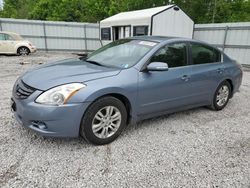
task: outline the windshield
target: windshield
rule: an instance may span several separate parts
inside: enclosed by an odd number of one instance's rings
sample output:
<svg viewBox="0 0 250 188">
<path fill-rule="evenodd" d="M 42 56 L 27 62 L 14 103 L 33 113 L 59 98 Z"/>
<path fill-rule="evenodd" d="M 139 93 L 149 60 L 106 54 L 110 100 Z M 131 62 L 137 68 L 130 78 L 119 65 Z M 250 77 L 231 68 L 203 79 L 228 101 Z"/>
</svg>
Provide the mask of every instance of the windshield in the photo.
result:
<svg viewBox="0 0 250 188">
<path fill-rule="evenodd" d="M 156 42 L 128 39 L 123 39 L 111 43 L 101 48 L 89 55 L 87 59 L 86 60 L 90 62 L 95 62 L 101 65 L 106 66 L 121 68 L 128 68 L 134 65 L 148 52 L 157 44 Z"/>
<path fill-rule="evenodd" d="M 16 40 L 21 41 L 19 40 L 24 40 L 20 35 L 13 33 L 12 32 L 11 37 L 14 38 Z"/>
</svg>

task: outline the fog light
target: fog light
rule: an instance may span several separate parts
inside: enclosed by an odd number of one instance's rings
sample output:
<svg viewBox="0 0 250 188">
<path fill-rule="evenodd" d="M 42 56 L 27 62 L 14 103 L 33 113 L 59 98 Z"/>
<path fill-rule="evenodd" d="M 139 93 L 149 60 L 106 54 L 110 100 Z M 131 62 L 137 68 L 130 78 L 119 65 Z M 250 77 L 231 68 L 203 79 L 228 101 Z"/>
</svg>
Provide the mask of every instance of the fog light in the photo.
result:
<svg viewBox="0 0 250 188">
<path fill-rule="evenodd" d="M 37 128 L 42 129 L 42 130 L 47 129 L 47 127 L 45 123 L 40 121 L 32 121 L 32 125 Z"/>
</svg>

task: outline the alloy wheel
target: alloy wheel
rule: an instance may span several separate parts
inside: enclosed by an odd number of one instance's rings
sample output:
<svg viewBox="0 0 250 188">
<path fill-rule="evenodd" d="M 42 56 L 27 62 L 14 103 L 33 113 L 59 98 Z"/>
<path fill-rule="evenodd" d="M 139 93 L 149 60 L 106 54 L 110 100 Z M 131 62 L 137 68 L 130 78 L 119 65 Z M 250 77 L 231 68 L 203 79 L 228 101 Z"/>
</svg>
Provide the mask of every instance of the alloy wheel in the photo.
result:
<svg viewBox="0 0 250 188">
<path fill-rule="evenodd" d="M 115 134 L 119 128 L 121 124 L 122 118 L 121 112 L 116 107 L 112 106 L 105 106 L 105 107 L 99 110 L 94 117 L 92 123 L 92 130 L 95 136 L 102 139 L 108 138 Z"/>
<path fill-rule="evenodd" d="M 29 54 L 29 50 L 26 48 L 23 47 L 19 49 L 19 54 L 22 55 L 28 55 Z"/>
<path fill-rule="evenodd" d="M 216 97 L 216 101 L 217 105 L 221 107 L 225 105 L 227 102 L 229 97 L 229 93 L 230 93 L 229 89 L 227 85 L 222 85 L 220 89 L 219 89 Z"/>
</svg>

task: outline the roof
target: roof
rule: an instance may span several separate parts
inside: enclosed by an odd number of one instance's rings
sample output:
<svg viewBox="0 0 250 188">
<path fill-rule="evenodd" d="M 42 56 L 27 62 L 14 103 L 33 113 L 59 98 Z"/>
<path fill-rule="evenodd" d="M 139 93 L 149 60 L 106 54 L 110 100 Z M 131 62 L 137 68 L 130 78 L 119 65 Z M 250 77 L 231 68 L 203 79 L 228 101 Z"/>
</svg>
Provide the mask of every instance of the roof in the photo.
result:
<svg viewBox="0 0 250 188">
<path fill-rule="evenodd" d="M 155 42 L 161 43 L 167 41 L 171 40 L 171 42 L 183 41 L 190 42 L 197 42 L 203 44 L 205 44 L 211 46 L 210 44 L 205 42 L 193 39 L 183 37 L 179 37 L 165 36 L 133 36 L 135 37 L 131 37 L 127 39 L 143 40 Z"/>
<path fill-rule="evenodd" d="M 23 39 L 19 34 L 12 32 L 4 31 L 0 31 L 0 34 L 7 34 L 13 37 L 14 39 L 19 40 L 23 40 Z"/>
<path fill-rule="evenodd" d="M 174 37 L 160 36 L 136 36 L 134 37 L 130 37 L 130 39 L 146 40 L 157 42 L 160 42 L 172 39 L 176 39 L 178 37 Z"/>
<path fill-rule="evenodd" d="M 146 19 L 151 19 L 152 16 L 158 13 L 174 6 L 175 5 L 166 5 L 168 6 L 163 6 L 152 8 L 140 10 L 133 11 L 127 12 L 123 12 L 110 17 L 105 19 L 101 21 L 101 23 L 122 22 L 129 21 L 133 19 L 139 20 Z"/>
<path fill-rule="evenodd" d="M 12 32 L 4 31 L 0 31 L 0 33 L 4 34 L 8 34 L 13 35 L 11 34 L 18 35 L 16 33 Z"/>
</svg>

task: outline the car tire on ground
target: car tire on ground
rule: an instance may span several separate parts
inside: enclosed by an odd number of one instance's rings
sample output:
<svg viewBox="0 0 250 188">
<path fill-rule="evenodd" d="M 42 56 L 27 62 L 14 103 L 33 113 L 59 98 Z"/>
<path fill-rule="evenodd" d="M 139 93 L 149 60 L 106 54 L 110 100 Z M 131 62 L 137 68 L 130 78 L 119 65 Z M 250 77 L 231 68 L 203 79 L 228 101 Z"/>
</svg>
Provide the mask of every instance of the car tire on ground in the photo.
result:
<svg viewBox="0 0 250 188">
<path fill-rule="evenodd" d="M 211 106 L 210 107 L 214 110 L 218 111 L 223 109 L 227 104 L 230 98 L 231 94 L 232 91 L 231 86 L 228 81 L 225 81 L 223 82 L 218 86 L 216 90 L 213 98 L 213 102 Z"/>
<path fill-rule="evenodd" d="M 28 48 L 24 46 L 20 47 L 17 49 L 17 54 L 20 55 L 29 55 L 30 51 L 29 48 Z"/>
<path fill-rule="evenodd" d="M 99 99 L 92 104 L 90 106 L 85 113 L 82 119 L 80 130 L 80 135 L 87 141 L 93 144 L 98 145 L 102 145 L 107 144 L 115 140 L 122 132 L 126 126 L 127 122 L 127 113 L 126 109 L 124 105 L 120 100 L 116 98 L 111 96 L 107 96 Z"/>
</svg>

